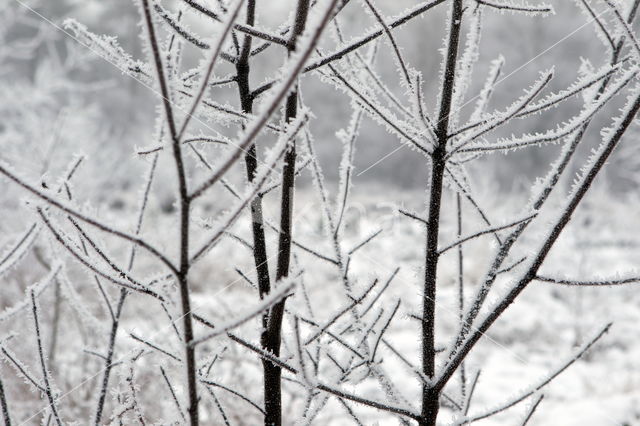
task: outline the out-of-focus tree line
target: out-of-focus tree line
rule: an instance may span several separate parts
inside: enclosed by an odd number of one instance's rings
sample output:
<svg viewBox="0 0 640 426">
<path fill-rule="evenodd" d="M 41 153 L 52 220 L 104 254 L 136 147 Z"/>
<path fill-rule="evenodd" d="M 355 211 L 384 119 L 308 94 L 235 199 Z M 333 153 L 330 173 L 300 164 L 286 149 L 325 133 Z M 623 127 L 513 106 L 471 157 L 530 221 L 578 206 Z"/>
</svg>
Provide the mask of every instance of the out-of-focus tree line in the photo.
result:
<svg viewBox="0 0 640 426">
<path fill-rule="evenodd" d="M 137 147 L 147 145 L 149 118 L 154 112 L 145 107 L 154 93 L 72 39 L 61 27 L 65 19 L 74 18 L 83 23 L 94 33 L 115 35 L 120 46 L 136 58 L 141 58 L 138 15 L 133 1 L 62 0 L 52 1 L 16 0 L 0 0 L 0 81 L 0 111 L 4 118 L 0 124 L 0 138 L 13 141 L 2 145 L 22 150 L 27 146 L 32 147 L 32 154 L 42 157 L 42 173 L 66 166 L 62 161 L 74 149 L 103 156 L 105 170 L 112 174 L 125 166 Z M 520 88 L 528 85 L 537 77 L 539 70 L 556 65 L 552 90 L 564 87 L 576 79 L 576 70 L 591 64 L 596 68 L 603 46 L 589 17 L 585 18 L 574 1 L 553 0 L 555 15 L 544 19 L 510 14 L 504 16 L 492 9 L 486 12 L 480 59 L 470 93 L 479 93 L 493 60 L 502 55 L 505 60 L 500 85 L 492 101 L 496 108 L 505 106 L 521 95 Z M 383 183 L 409 188 L 422 185 L 428 176 L 419 159 L 378 128 L 377 124 L 364 119 L 357 166 L 363 172 L 355 181 Z M 438 9 L 395 31 L 407 61 L 423 73 L 427 106 L 435 108 L 445 9 Z M 334 133 L 345 126 L 349 116 L 346 104 L 337 101 L 341 95 L 330 90 L 318 81 L 317 75 L 308 75 L 303 79 L 305 99 L 317 113 L 328 115 L 333 126 L 315 129 L 321 162 L 338 162 L 336 144 L 340 144 Z M 530 181 L 537 166 L 548 161 L 558 146 L 524 151 L 508 154 L 517 157 L 507 162 L 502 154 L 492 155 L 477 164 L 492 171 L 489 175 L 505 189 L 517 189 L 518 183 Z M 377 25 L 373 19 L 357 12 L 359 5 L 348 5 L 339 18 L 341 36 L 348 40 Z M 260 26 L 273 29 L 286 22 L 293 7 L 291 0 L 258 2 Z M 400 81 L 391 50 L 384 41 L 377 61 L 386 82 Z M 620 161 L 623 167 L 611 168 L 608 176 L 618 183 L 629 183 L 628 169 L 635 167 L 627 156 L 618 155 L 611 161 Z M 277 56 L 262 55 L 264 71 L 255 66 L 252 84 L 259 85 L 282 59 Z M 398 0 L 393 2 L 379 1 L 378 6 L 388 16 L 395 16 L 418 2 L 410 0 Z M 545 130 L 550 114 L 559 113 L 554 110 L 538 116 L 532 128 L 530 119 L 524 131 L 533 132 Z M 205 17 L 188 23 L 194 31 L 207 38 L 199 29 L 207 27 Z M 126 186 L 129 171 L 121 170 L 121 184 Z M 235 101 L 234 88 L 228 88 L 229 104 Z M 107 151 L 95 149 L 106 144 L 115 148 Z M 11 115 L 23 114 L 22 120 L 11 120 Z M 172 8 L 175 2 L 165 1 L 164 6 Z M 404 89 L 397 85 L 394 89 L 400 95 Z M 584 145 L 585 155 L 594 146 Z"/>
</svg>

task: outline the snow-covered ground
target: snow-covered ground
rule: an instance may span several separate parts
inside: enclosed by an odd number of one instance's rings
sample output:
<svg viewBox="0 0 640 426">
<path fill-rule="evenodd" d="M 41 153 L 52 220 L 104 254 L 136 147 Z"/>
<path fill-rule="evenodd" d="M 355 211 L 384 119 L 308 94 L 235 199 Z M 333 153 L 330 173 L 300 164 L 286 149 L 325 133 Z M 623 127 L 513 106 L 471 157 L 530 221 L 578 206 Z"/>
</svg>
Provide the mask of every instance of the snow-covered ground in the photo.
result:
<svg viewBox="0 0 640 426">
<path fill-rule="evenodd" d="M 482 412 L 537 384 L 609 322 L 614 323 L 609 332 L 585 355 L 540 392 L 502 414 L 477 423 L 484 425 L 516 425 L 532 402 L 543 392 L 544 397 L 530 425 L 640 425 L 640 295 L 635 284 L 617 287 L 577 289 L 534 281 L 479 343 L 465 365 L 468 378 L 481 371 L 469 412 L 471 416 Z M 344 250 L 354 247 L 377 231 L 383 231 L 354 254 L 349 271 L 357 295 L 377 279 L 384 283 L 399 267 L 399 271 L 370 315 L 375 315 L 381 307 L 387 313 L 399 298 L 401 309 L 386 334 L 387 341 L 417 366 L 419 346 L 418 321 L 410 316 L 421 312 L 420 281 L 425 237 L 422 224 L 397 213 L 398 207 L 421 212 L 423 192 L 394 192 L 394 201 L 363 188 L 346 214 Z M 594 278 L 632 275 L 640 252 L 634 237 L 639 227 L 633 214 L 637 206 L 610 198 L 601 203 L 589 202 L 590 209 L 578 212 L 541 271 L 548 276 Z M 65 289 L 62 307 L 63 320 L 52 374 L 64 396 L 60 402 L 68 418 L 87 418 L 92 409 L 102 364 L 82 349 L 103 352 L 106 342 L 105 322 L 92 323 L 72 309 L 73 296 Z M 206 318 L 221 321 L 258 302 L 256 293 L 236 272 L 255 277 L 250 250 L 231 237 L 218 245 L 191 274 L 195 311 Z M 126 304 L 118 348 L 122 362 L 142 347 L 131 335 L 142 336 L 170 352 L 180 354 L 180 343 L 162 310 L 143 296 L 133 295 Z M 247 394 L 254 401 L 261 401 L 260 370 L 255 354 L 243 350 L 223 336 L 209 342 L 200 350 L 201 362 L 219 355 L 210 377 Z M 316 321 L 322 323 L 346 304 L 342 282 L 334 266 L 296 249 L 296 267 L 304 271 L 303 277 Z M 159 363 L 174 377 L 177 395 L 182 395 L 180 367 L 153 353 L 135 361 L 135 380 L 144 414 L 151 421 L 168 421 L 172 407 L 163 388 L 161 399 L 148 387 L 157 379 Z M 449 345 L 458 325 L 457 261 L 453 252 L 442 259 L 438 284 L 437 345 Z M 321 253 L 331 253 L 314 190 L 298 191 L 295 230 L 299 242 Z M 490 235 L 464 245 L 466 300 L 473 294 L 496 247 Z M 385 346 L 380 346 L 381 367 L 408 401 L 419 407 L 419 386 L 413 375 Z M 31 318 L 24 314 L 2 323 L 3 335 L 14 330 L 22 336 L 7 344 L 33 371 L 37 371 Z M 46 404 L 24 384 L 22 394 L 13 368 L 5 363 L 0 370 L 6 388 L 13 389 L 8 398 L 18 411 L 35 413 Z M 8 277 L 6 285 L 16 289 L 3 298 L 2 307 L 10 307 L 23 297 L 23 290 L 41 273 L 37 261 L 31 255 Z M 94 286 L 86 284 L 88 275 L 75 266 L 69 268 L 72 286 L 96 319 L 108 315 Z M 236 424 L 253 425 L 261 421 L 258 411 L 228 394 L 217 395 Z M 339 402 L 332 399 L 313 424 L 345 425 L 354 423 Z M 384 399 L 378 383 L 364 375 L 358 385 L 345 387 L 369 397 Z M 295 417 L 304 405 L 297 385 L 285 382 L 287 409 Z M 130 371 L 126 362 L 115 369 L 113 398 L 124 396 Z M 375 410 L 351 406 L 369 424 L 394 424 L 398 421 Z M 442 242 L 455 237 L 450 198 L 445 200 Z M 50 325 L 54 291 L 48 289 L 41 298 L 42 314 Z M 255 343 L 259 342 L 255 320 L 237 329 L 237 333 Z M 162 214 L 149 216 L 148 227 L 162 229 L 175 221 L 172 217 Z M 232 228 L 235 234 L 250 241 L 249 222 L 243 218 Z M 509 284 L 517 269 L 497 283 L 493 301 Z M 460 399 L 457 376 L 445 392 L 455 400 Z M 481 223 L 471 214 L 464 225 L 468 232 L 481 227 Z M 215 412 L 205 410 L 204 424 L 218 424 L 220 419 Z M 127 216 L 124 211 L 102 211 L 112 221 Z M 439 419 L 444 426 L 454 420 L 445 408 Z M 308 316 L 297 297 L 288 306 Z M 606 194 L 599 190 L 589 200 L 603 200 Z M 268 241 L 271 252 L 276 245 L 273 233 Z M 496 203 L 497 214 L 510 208 Z M 268 215 L 274 207 L 267 202 L 264 212 Z M 535 244 L 535 231 L 525 244 Z M 284 342 L 292 338 L 288 324 Z M 208 330 L 197 327 L 196 334 L 201 336 Z M 529 246 L 518 248 L 525 253 Z"/>
<path fill-rule="evenodd" d="M 538 395 L 544 394 L 544 399 L 529 424 L 540 425 L 639 425 L 640 421 L 640 297 L 636 283 L 621 287 L 587 288 L 564 287 L 534 281 L 476 347 L 466 365 L 466 374 L 470 379 L 480 370 L 479 380 L 469 411 L 470 416 L 481 413 L 538 384 L 609 323 L 614 323 L 609 332 L 585 355 L 540 392 L 504 413 L 477 423 L 484 425 L 515 425 Z M 376 201 L 376 197 L 368 196 L 357 200 L 349 212 L 345 246 L 354 246 L 381 228 L 382 233 L 360 250 L 350 266 L 350 273 L 361 290 L 377 278 L 384 282 L 399 267 L 399 271 L 389 288 L 382 296 L 380 306 L 386 310 L 391 309 L 398 298 L 402 301 L 400 313 L 386 335 L 396 348 L 417 365 L 419 346 L 418 322 L 409 315 L 421 312 L 420 285 L 423 260 L 424 232 L 420 224 L 394 212 L 399 205 L 414 211 L 421 210 L 421 192 L 400 193 L 397 204 Z M 578 213 L 542 269 L 544 274 L 565 278 L 598 278 L 633 275 L 640 252 L 634 237 L 638 225 L 629 213 L 635 209 L 614 199 L 598 204 L 605 206 Z M 305 268 L 305 282 L 317 318 L 326 318 L 344 303 L 339 276 L 331 268 L 309 255 L 298 252 L 300 264 Z M 450 344 L 458 325 L 458 294 L 455 256 L 447 255 L 440 266 L 441 277 L 438 289 L 438 345 Z M 465 290 L 467 298 L 473 294 L 496 247 L 490 236 L 465 245 Z M 313 195 L 299 194 L 298 208 L 301 214 L 296 225 L 301 241 L 324 253 L 330 252 L 329 245 L 316 244 L 322 237 L 322 224 Z M 419 387 L 411 372 L 395 359 L 391 352 L 382 348 L 383 367 L 409 401 L 419 401 Z M 242 302 L 251 292 L 233 276 L 228 282 L 235 283 L 217 295 L 228 307 Z M 353 424 L 341 406 L 336 403 L 317 418 L 317 424 Z M 387 424 L 397 422 L 371 409 L 357 410 L 372 423 Z M 379 387 L 365 380 L 357 389 L 381 398 Z M 517 270 L 504 278 L 494 290 L 493 301 L 510 283 Z M 453 235 L 451 216 L 444 215 L 443 237 L 445 241 Z M 440 418 L 443 425 L 453 420 L 445 409 Z M 458 393 L 457 380 L 447 391 L 452 397 Z M 479 222 L 469 219 L 468 230 L 481 228 Z M 535 245 L 535 235 L 528 241 Z M 604 195 L 600 191 L 593 199 Z"/>
</svg>

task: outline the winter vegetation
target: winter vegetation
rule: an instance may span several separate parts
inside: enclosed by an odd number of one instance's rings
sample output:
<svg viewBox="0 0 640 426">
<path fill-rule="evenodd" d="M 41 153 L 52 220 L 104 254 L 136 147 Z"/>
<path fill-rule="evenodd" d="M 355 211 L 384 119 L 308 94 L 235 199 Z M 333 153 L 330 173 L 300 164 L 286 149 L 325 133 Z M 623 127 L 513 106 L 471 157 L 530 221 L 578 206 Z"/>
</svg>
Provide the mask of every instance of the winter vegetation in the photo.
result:
<svg viewBox="0 0 640 426">
<path fill-rule="evenodd" d="M 157 0 L 77 1 L 0 0 L 0 280 L 0 406 L 4 425 L 298 425 L 640 425 L 640 274 L 637 270 L 640 188 L 637 115 L 640 108 L 640 35 L 636 24 L 640 0 L 397 0 Z"/>
</svg>

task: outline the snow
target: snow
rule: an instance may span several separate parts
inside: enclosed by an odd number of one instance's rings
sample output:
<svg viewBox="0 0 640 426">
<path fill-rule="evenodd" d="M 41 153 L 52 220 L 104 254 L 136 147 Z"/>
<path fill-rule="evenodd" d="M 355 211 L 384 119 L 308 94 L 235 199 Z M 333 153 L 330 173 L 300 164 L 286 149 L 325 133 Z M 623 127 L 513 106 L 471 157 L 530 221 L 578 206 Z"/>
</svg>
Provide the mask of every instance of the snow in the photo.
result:
<svg viewBox="0 0 640 426">
<path fill-rule="evenodd" d="M 142 49 L 113 28 L 65 19 L 66 34 L 124 74 L 163 98 L 110 98 L 109 87 L 70 77 L 86 65 L 30 20 L 22 25 L 36 29 L 30 46 L 2 28 L 1 60 L 26 61 L 30 76 L 17 78 L 20 68 L 0 71 L 4 119 L 0 124 L 2 197 L 0 208 L 1 339 L 0 402 L 8 401 L 16 422 L 85 422 L 97 415 L 103 423 L 187 424 L 188 404 L 200 403 L 201 424 L 261 424 L 265 359 L 281 366 L 285 424 L 410 424 L 419 417 L 425 387 L 441 386 L 438 425 L 486 425 L 609 424 L 640 425 L 640 296 L 637 271 L 640 198 L 597 174 L 617 156 L 635 158 L 639 123 L 638 40 L 622 14 L 631 11 L 606 0 L 611 15 L 594 29 L 606 41 L 625 40 L 612 57 L 559 58 L 559 67 L 534 62 L 534 71 L 504 85 L 507 43 L 494 37 L 496 11 L 545 24 L 555 10 L 543 3 L 486 0 L 449 2 L 448 19 L 441 0 L 421 2 L 390 19 L 410 0 L 341 3 L 337 0 L 314 1 L 295 50 L 283 48 L 294 9 L 280 5 L 252 30 L 276 23 L 261 38 L 278 37 L 271 47 L 261 41 L 250 55 L 251 106 L 237 104 L 237 59 L 244 1 L 218 1 L 211 12 L 189 0 L 186 5 L 145 0 Z M 403 172 L 421 181 L 413 188 L 360 177 L 362 159 L 379 142 L 417 150 Z M 282 158 L 294 145 L 299 155 L 293 188 L 292 241 L 278 229 L 278 218 L 288 217 L 280 201 Z M 507 154 L 516 149 L 536 158 L 536 176 L 510 188 L 496 184 L 502 164 L 520 164 Z M 439 40 L 446 28 L 463 41 L 456 53 L 445 36 L 444 59 L 417 42 Z M 262 254 L 277 281 L 267 275 L 271 291 L 257 292 L 256 262 Z M 432 8 L 436 18 L 421 26 L 434 32 L 417 36 L 408 21 Z M 439 216 L 430 208 L 425 191 L 444 178 Z M 283 327 L 275 336 L 266 313 L 276 305 L 285 307 Z M 434 105 L 452 133 L 437 135 L 426 111 Z M 623 162 L 633 191 L 638 191 L 637 160 Z M 425 284 L 425 259 L 436 262 L 435 291 Z M 257 167 L 247 180 L 248 147 L 255 145 Z M 424 318 L 425 297 L 434 297 L 435 318 Z M 104 104 L 126 112 L 140 114 L 117 121 Z M 361 13 L 370 29 L 350 23 L 354 12 Z M 327 36 L 334 13 L 345 24 Z M 263 225 L 265 252 L 260 254 L 259 226 Z M 93 6 L 86 9 L 102 15 L 111 8 Z M 70 97 L 81 90 L 97 92 L 91 96 Z M 77 155 L 83 152 L 105 152 L 94 158 Z M 433 325 L 435 343 L 424 337 Z M 496 161 L 484 154 L 506 153 Z M 132 156 L 131 147 L 149 146 Z M 39 61 L 39 48 L 50 53 Z M 475 100 L 474 111 L 461 111 Z M 269 348 L 274 336 L 282 345 Z"/>
</svg>

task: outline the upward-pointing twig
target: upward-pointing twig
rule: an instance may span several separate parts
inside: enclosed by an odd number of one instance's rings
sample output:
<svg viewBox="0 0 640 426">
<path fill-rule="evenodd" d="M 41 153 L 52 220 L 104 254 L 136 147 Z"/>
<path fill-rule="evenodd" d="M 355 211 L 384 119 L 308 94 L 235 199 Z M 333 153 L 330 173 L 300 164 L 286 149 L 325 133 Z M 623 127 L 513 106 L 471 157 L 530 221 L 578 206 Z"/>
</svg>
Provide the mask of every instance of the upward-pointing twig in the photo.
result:
<svg viewBox="0 0 640 426">
<path fill-rule="evenodd" d="M 188 409 L 188 415 L 191 426 L 199 426 L 197 368 L 194 348 L 187 345 L 193 338 L 193 324 L 188 277 L 190 263 L 189 252 L 190 214 L 190 201 L 185 168 L 181 147 L 180 136 L 185 129 L 184 124 L 179 134 L 176 128 L 175 116 L 172 108 L 171 97 L 165 74 L 165 70 L 154 26 L 152 14 L 149 5 L 149 0 L 142 0 L 142 9 L 144 16 L 144 20 L 162 97 L 162 101 L 172 143 L 173 156 L 178 180 L 178 198 L 180 206 L 179 218 L 180 222 L 179 235 L 179 266 L 175 272 L 180 293 L 185 351 L 186 374 L 189 404 Z M 218 55 L 214 52 L 213 63 Z M 194 102 L 193 110 L 199 102 Z M 187 118 L 185 124 L 189 123 Z"/>
<path fill-rule="evenodd" d="M 221 165 L 216 169 L 208 179 L 195 189 L 190 196 L 190 200 L 194 200 L 198 198 L 221 178 L 241 156 L 249 145 L 253 142 L 268 120 L 277 109 L 282 101 L 288 94 L 289 90 L 296 81 L 298 76 L 307 60 L 310 56 L 319 40 L 323 30 L 331 16 L 331 12 L 337 0 L 332 0 L 322 16 L 319 22 L 310 35 L 305 45 L 298 49 L 297 54 L 293 56 L 291 65 L 286 68 L 285 77 L 272 97 L 266 104 L 261 114 L 255 118 L 253 122 L 248 126 L 244 135 L 236 146 L 236 149 L 226 158 L 221 161 Z"/>
<path fill-rule="evenodd" d="M 140 246 L 158 259 L 168 267 L 173 273 L 177 272 L 177 270 L 171 261 L 158 250 L 154 247 L 139 237 L 131 235 L 126 232 L 120 231 L 107 225 L 96 219 L 92 218 L 77 211 L 63 202 L 55 199 L 51 196 L 37 189 L 33 186 L 27 183 L 13 172 L 0 163 L 0 173 L 4 175 L 8 178 L 34 195 L 51 205 L 96 228 Z"/>
<path fill-rule="evenodd" d="M 49 402 L 49 407 L 58 426 L 62 426 L 63 424 L 58 413 L 56 398 L 53 392 L 50 381 L 48 368 L 47 366 L 42 343 L 38 315 L 38 311 L 36 299 L 34 291 L 32 289 L 30 292 L 32 304 L 32 314 L 33 312 L 35 331 L 39 358 L 43 376 L 43 380 L 45 393 Z"/>
<path fill-rule="evenodd" d="M 572 356 L 568 360 L 564 362 L 538 383 L 504 402 L 498 405 L 497 407 L 475 415 L 465 417 L 457 421 L 456 424 L 461 425 L 469 424 L 495 415 L 512 407 L 539 391 L 562 373 L 570 366 L 577 361 L 601 338 L 608 332 L 612 324 L 610 322 Z"/>
<path fill-rule="evenodd" d="M 236 0 L 236 2 L 232 9 L 232 11 L 229 15 L 223 29 L 219 34 L 207 66 L 203 76 L 201 77 L 199 89 L 196 91 L 196 95 L 181 127 L 176 136 L 178 140 L 181 140 L 187 128 L 189 123 L 200 103 L 208 86 L 209 81 L 218 57 L 223 48 L 224 42 L 240 10 L 240 8 L 244 0 Z"/>
</svg>

